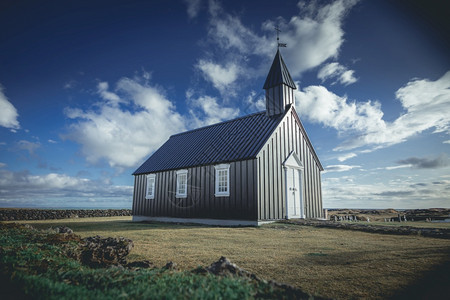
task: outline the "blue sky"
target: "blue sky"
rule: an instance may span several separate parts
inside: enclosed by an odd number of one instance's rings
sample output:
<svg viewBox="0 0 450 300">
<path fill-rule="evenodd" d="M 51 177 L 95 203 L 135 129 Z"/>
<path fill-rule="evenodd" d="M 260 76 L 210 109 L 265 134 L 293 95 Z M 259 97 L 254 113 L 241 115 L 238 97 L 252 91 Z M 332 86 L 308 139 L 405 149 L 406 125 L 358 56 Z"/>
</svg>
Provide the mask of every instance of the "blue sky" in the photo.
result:
<svg viewBox="0 0 450 300">
<path fill-rule="evenodd" d="M 113 1 L 3 1 L 0 5 L 0 134 L 0 207 L 131 207 L 133 184 L 132 172 L 172 134 L 263 110 L 263 84 L 276 50 L 275 25 L 281 29 L 280 40 L 288 45 L 280 51 L 298 88 L 296 92 L 296 108 L 325 169 L 322 176 L 324 208 L 411 208 L 450 207 L 450 26 L 440 1 L 358 1 L 354 0 L 322 1 Z"/>
</svg>

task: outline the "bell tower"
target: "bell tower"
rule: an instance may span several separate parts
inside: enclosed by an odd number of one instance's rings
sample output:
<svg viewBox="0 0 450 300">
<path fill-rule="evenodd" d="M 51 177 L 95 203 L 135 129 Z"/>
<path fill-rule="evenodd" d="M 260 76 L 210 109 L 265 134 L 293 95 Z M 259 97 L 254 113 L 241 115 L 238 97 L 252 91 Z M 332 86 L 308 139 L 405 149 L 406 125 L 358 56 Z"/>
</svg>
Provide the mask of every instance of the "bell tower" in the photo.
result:
<svg viewBox="0 0 450 300">
<path fill-rule="evenodd" d="M 274 116 L 285 112 L 286 106 L 291 104 L 295 105 L 294 90 L 296 86 L 292 79 L 281 55 L 279 48 L 278 49 L 263 87 L 265 90 L 266 112 L 268 116 Z"/>
</svg>

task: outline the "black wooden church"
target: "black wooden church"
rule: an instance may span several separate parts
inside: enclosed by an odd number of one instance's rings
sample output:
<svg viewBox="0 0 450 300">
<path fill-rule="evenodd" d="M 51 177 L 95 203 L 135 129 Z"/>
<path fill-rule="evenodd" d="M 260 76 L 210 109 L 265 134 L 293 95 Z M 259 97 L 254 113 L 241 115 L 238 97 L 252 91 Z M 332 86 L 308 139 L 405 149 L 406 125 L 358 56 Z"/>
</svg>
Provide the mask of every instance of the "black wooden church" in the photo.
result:
<svg viewBox="0 0 450 300">
<path fill-rule="evenodd" d="M 132 212 L 134 221 L 152 220 L 170 222 L 187 222 L 217 225 L 256 225 L 270 221 L 289 218 L 323 218 L 321 183 L 321 172 L 323 168 L 317 156 L 295 109 L 294 91 L 296 87 L 278 49 L 264 85 L 266 102 L 266 110 L 261 112 L 174 135 L 164 144 L 133 173 L 135 177 Z"/>
</svg>

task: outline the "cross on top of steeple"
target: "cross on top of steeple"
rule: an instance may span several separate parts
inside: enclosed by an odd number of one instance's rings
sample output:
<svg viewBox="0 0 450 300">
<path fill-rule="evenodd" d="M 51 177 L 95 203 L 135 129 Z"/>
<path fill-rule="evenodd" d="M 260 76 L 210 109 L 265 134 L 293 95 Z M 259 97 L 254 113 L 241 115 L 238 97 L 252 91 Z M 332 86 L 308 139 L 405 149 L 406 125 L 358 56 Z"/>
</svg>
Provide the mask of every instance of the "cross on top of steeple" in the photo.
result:
<svg viewBox="0 0 450 300">
<path fill-rule="evenodd" d="M 277 27 L 275 27 L 275 29 L 277 32 L 277 46 L 278 48 L 283 47 L 287 47 L 287 44 L 285 43 L 280 43 L 279 40 L 279 32 L 281 32 L 281 30 Z"/>
</svg>

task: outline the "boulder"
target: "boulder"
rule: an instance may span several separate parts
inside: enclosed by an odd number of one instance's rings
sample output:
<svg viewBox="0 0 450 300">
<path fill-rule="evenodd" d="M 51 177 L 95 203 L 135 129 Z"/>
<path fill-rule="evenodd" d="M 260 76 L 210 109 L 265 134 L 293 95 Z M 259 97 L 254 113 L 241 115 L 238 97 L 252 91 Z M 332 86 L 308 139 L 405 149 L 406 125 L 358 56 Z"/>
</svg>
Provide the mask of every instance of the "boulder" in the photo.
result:
<svg viewBox="0 0 450 300">
<path fill-rule="evenodd" d="M 234 276 L 245 277 L 259 281 L 259 279 L 253 274 L 249 272 L 242 269 L 235 264 L 228 260 L 226 257 L 222 256 L 219 260 L 213 263 L 208 267 L 205 269 L 210 273 L 211 273 L 215 275 L 226 276 Z"/>
<path fill-rule="evenodd" d="M 121 237 L 117 238 L 110 238 L 112 237 L 105 238 L 98 236 L 88 237 L 83 240 L 81 247 L 80 259 L 83 264 L 93 267 L 104 267 L 112 265 L 126 264 L 126 257 L 134 246 L 132 240 Z"/>
</svg>

